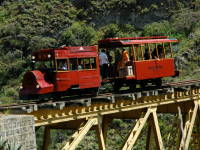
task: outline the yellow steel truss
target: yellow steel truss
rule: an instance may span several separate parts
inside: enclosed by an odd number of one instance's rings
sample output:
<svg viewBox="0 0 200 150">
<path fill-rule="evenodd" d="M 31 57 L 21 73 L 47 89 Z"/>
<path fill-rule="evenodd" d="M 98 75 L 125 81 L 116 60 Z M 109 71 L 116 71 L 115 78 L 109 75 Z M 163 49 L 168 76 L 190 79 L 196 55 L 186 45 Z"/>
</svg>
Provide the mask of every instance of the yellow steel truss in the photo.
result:
<svg viewBox="0 0 200 150">
<path fill-rule="evenodd" d="M 152 149 L 151 145 L 153 138 L 157 145 L 157 149 L 162 150 L 164 149 L 164 145 L 162 139 L 159 126 L 158 121 L 157 113 L 174 113 L 178 114 L 180 108 L 184 116 L 182 128 L 183 128 L 183 132 L 181 132 L 181 128 L 178 132 L 180 136 L 178 144 L 179 144 L 178 149 L 181 150 L 187 150 L 191 141 L 192 133 L 198 111 L 200 107 L 200 89 L 198 88 L 180 92 L 175 92 L 170 94 L 166 94 L 150 96 L 146 96 L 136 99 L 127 99 L 121 98 L 115 99 L 116 103 L 101 103 L 93 104 L 90 106 L 84 106 L 80 107 L 76 106 L 66 107 L 60 110 L 56 109 L 52 109 L 40 110 L 30 113 L 35 116 L 35 126 L 46 126 L 45 130 L 44 139 L 43 149 L 47 150 L 48 148 L 50 129 L 55 128 L 64 127 L 63 123 L 68 123 L 70 128 L 76 129 L 76 131 L 61 150 L 74 150 L 90 129 L 95 129 L 97 134 L 99 145 L 100 150 L 106 150 L 106 144 L 107 130 L 108 124 L 112 119 L 117 118 L 125 119 L 126 118 L 133 119 L 137 119 L 136 123 L 130 131 L 128 135 L 121 148 L 121 150 L 131 150 L 134 146 L 135 142 L 136 143 L 140 133 L 146 122 L 148 125 L 148 131 L 146 145 L 146 150 L 150 150 Z M 76 125 L 78 120 L 80 122 L 80 126 Z"/>
</svg>

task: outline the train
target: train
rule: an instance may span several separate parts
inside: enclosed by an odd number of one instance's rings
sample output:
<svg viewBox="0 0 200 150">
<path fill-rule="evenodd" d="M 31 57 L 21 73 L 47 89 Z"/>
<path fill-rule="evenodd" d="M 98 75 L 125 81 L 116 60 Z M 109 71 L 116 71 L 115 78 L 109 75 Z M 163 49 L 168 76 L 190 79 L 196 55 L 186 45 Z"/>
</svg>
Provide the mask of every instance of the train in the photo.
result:
<svg viewBox="0 0 200 150">
<path fill-rule="evenodd" d="M 126 86 L 133 90 L 139 85 L 142 88 L 149 85 L 149 84 L 158 86 L 162 86 L 162 78 L 167 77 L 175 77 L 179 75 L 179 71 L 175 69 L 173 49 L 172 44 L 177 43 L 179 40 L 165 36 L 155 36 L 153 37 L 137 37 L 115 38 L 107 38 L 98 41 L 98 44 L 90 46 L 63 46 L 58 48 L 44 49 L 33 52 L 32 57 L 32 69 L 24 74 L 22 81 L 22 86 L 19 92 L 20 99 L 35 99 L 47 97 L 55 97 L 80 93 L 87 92 L 92 94 L 96 94 L 103 83 L 108 82 L 112 84 L 115 92 L 119 91 L 122 86 Z M 99 53 L 104 50 L 111 58 L 109 64 L 109 70 L 105 73 L 109 74 L 103 79 L 101 75 Z M 126 60 L 123 59 L 123 52 L 126 52 Z"/>
</svg>

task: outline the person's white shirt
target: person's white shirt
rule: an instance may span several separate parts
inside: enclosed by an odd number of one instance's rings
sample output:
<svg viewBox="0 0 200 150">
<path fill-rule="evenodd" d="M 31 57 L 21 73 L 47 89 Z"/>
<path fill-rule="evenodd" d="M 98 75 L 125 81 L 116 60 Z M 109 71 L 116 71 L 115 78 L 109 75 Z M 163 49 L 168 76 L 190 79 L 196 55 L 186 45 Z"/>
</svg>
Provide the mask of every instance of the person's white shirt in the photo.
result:
<svg viewBox="0 0 200 150">
<path fill-rule="evenodd" d="M 100 65 L 107 64 L 109 64 L 108 58 L 106 54 L 103 52 L 102 51 L 99 55 L 100 61 Z"/>
</svg>

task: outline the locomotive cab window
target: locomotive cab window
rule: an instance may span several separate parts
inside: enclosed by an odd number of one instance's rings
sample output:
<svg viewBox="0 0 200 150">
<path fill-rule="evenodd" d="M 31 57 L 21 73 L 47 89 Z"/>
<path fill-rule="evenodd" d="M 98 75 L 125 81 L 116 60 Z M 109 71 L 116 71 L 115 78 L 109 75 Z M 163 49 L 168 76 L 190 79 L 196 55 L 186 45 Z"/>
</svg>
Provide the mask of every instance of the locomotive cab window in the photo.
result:
<svg viewBox="0 0 200 150">
<path fill-rule="evenodd" d="M 96 58 L 90 58 L 91 69 L 96 69 Z"/>
<path fill-rule="evenodd" d="M 53 61 L 49 60 L 47 61 L 32 61 L 32 69 L 45 70 L 55 70 L 54 64 Z"/>
</svg>

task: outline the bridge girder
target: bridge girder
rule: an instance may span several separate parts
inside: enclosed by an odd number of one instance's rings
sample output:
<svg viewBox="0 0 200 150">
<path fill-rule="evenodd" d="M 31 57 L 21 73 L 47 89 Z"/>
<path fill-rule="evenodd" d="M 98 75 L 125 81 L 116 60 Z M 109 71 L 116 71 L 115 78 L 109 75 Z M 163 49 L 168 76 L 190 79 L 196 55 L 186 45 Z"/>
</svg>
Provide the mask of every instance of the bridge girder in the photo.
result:
<svg viewBox="0 0 200 150">
<path fill-rule="evenodd" d="M 182 123 L 183 132 L 181 132 L 181 124 L 179 127 L 180 138 L 177 144 L 178 150 L 184 150 L 188 149 L 191 139 L 192 133 L 200 106 L 200 89 L 193 89 L 189 91 L 174 92 L 175 93 L 152 96 L 142 97 L 138 99 L 134 100 L 121 99 L 116 101 L 115 103 L 108 103 L 96 104 L 86 107 L 78 107 L 74 106 L 69 108 L 64 108 L 61 110 L 43 110 L 36 112 L 30 114 L 35 115 L 36 121 L 36 126 L 46 126 L 44 139 L 48 137 L 50 133 L 50 129 L 62 128 L 65 129 L 75 129 L 77 130 L 73 136 L 73 140 L 67 142 L 65 146 L 62 150 L 70 150 L 74 149 L 91 129 L 95 129 L 97 134 L 99 144 L 99 148 L 102 150 L 106 149 L 107 128 L 110 121 L 115 118 L 126 119 L 138 119 L 133 127 L 130 131 L 121 149 L 126 150 L 132 149 L 137 141 L 139 135 L 145 124 L 148 124 L 148 131 L 146 145 L 146 150 L 151 150 L 152 141 L 156 142 L 157 149 L 162 150 L 164 149 L 164 146 L 160 129 L 158 121 L 157 113 L 168 113 L 179 114 L 180 112 L 178 108 L 180 108 L 182 114 L 186 116 Z M 47 150 L 48 144 L 44 140 L 44 149 Z M 76 126 L 80 124 L 82 125 L 80 127 Z"/>
</svg>

